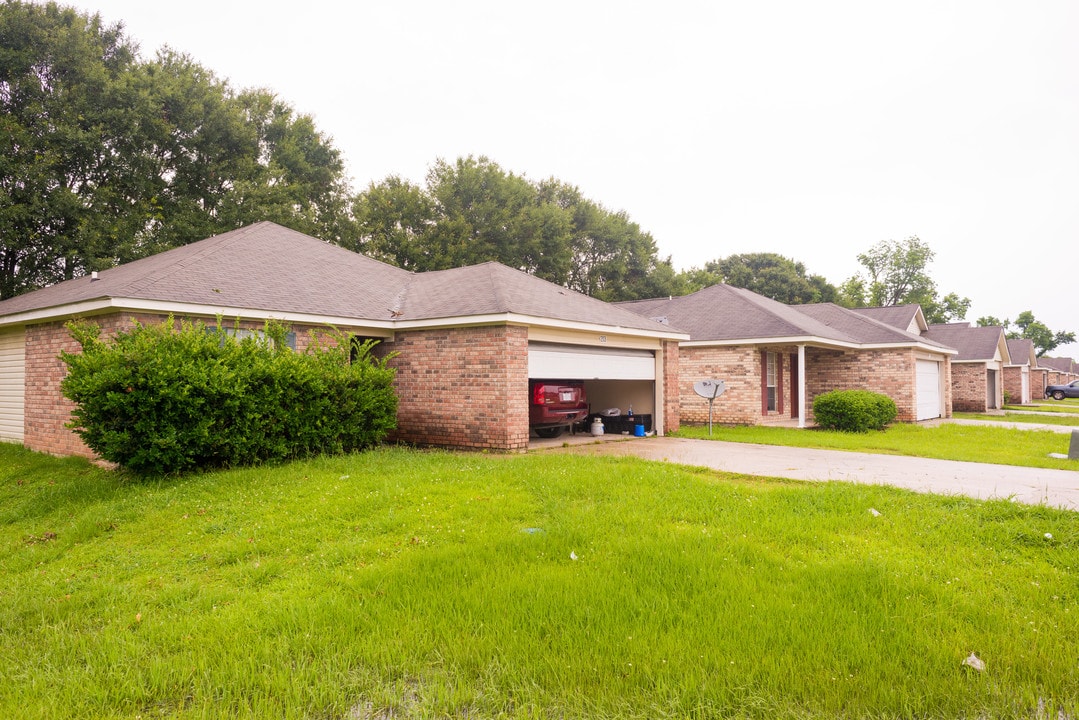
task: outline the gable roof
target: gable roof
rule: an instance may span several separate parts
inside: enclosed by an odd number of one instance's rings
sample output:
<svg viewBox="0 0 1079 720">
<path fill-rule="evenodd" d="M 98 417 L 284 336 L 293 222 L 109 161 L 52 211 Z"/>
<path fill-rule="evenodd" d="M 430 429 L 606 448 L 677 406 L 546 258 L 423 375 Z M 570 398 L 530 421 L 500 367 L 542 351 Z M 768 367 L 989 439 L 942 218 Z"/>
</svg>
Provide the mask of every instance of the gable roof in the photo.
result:
<svg viewBox="0 0 1079 720">
<path fill-rule="evenodd" d="M 1042 357 L 1038 359 L 1038 366 L 1041 367 L 1061 372 L 1076 373 L 1076 363 L 1074 359 L 1070 358 L 1062 358 Z"/>
<path fill-rule="evenodd" d="M 949 348 L 831 303 L 789 306 L 745 289 L 719 283 L 686 296 L 618 303 L 622 306 L 689 332 L 691 343 L 803 342 L 844 347 L 856 347 L 868 344 L 920 345 L 939 352 L 952 352 Z"/>
<path fill-rule="evenodd" d="M 1010 363 L 1010 358 L 1002 327 L 997 326 L 973 327 L 967 322 L 939 324 L 930 325 L 924 336 L 955 349 L 959 352 L 952 362 L 990 362 L 999 358 L 1006 364 Z"/>
<path fill-rule="evenodd" d="M 293 321 L 339 324 L 351 323 L 381 328 L 456 318 L 494 322 L 503 321 L 573 323 L 590 326 L 613 326 L 656 337 L 685 337 L 671 329 L 625 310 L 496 263 L 419 274 L 398 268 L 271 222 L 261 222 L 97 273 L 97 280 L 87 275 L 0 302 L 0 326 L 120 309 L 258 318 L 275 317 Z"/>
<path fill-rule="evenodd" d="M 867 316 L 896 328 L 917 334 L 922 334 L 928 327 L 920 305 L 916 304 L 894 306 L 862 308 L 852 308 L 853 312 Z"/>
<path fill-rule="evenodd" d="M 585 322 L 601 325 L 673 333 L 671 329 L 626 309 L 588 296 L 495 262 L 487 262 L 482 264 L 414 275 L 405 295 L 399 321 L 405 323 L 415 320 L 443 319 L 466 316 L 511 315 L 526 317 L 542 317 L 571 322 Z"/>
<path fill-rule="evenodd" d="M 1008 351 L 1011 360 L 1010 364 L 1016 366 L 1028 365 L 1033 368 L 1038 365 L 1037 359 L 1033 342 L 1030 339 L 1022 338 L 1016 339 L 1006 339 Z"/>
</svg>

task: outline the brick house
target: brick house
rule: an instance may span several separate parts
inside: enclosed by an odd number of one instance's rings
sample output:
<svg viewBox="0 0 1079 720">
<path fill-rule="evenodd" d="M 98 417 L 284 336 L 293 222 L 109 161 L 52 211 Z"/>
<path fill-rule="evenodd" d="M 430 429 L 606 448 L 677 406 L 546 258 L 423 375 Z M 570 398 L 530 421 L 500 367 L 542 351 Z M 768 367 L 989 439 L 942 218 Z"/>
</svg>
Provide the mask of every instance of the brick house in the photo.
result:
<svg viewBox="0 0 1079 720">
<path fill-rule="evenodd" d="M 745 289 L 719 284 L 682 297 L 618 303 L 624 307 L 689 333 L 690 339 L 680 344 L 679 415 L 682 422 L 705 422 L 708 418 L 708 402 L 693 391 L 694 382 L 704 379 L 724 380 L 726 391 L 713 405 L 713 421 L 732 424 L 786 424 L 794 422 L 802 428 L 811 420 L 813 399 L 818 395 L 836 389 L 867 389 L 887 394 L 896 402 L 899 420 L 907 422 L 950 416 L 950 360 L 955 350 L 916 334 L 831 303 L 788 306 Z"/>
<path fill-rule="evenodd" d="M 1038 359 L 1038 365 L 1046 370 L 1046 386 L 1051 385 L 1061 385 L 1066 384 L 1079 377 L 1079 365 L 1073 358 L 1062 358 L 1042 357 Z"/>
<path fill-rule="evenodd" d="M 1004 380 L 1004 367 L 1011 363 L 1003 328 L 994 326 L 984 327 L 973 327 L 967 322 L 930 325 L 924 336 L 937 342 L 955 348 L 959 353 L 952 361 L 952 398 L 953 408 L 958 411 L 977 412 L 999 409 L 1003 406 Z"/>
<path fill-rule="evenodd" d="M 1013 404 L 1030 404 L 1033 398 L 1041 399 L 1044 395 L 1044 373 L 1037 372 L 1037 359 L 1033 343 L 1030 339 L 1006 339 L 1010 362 L 1003 366 L 1003 391 L 1006 402 Z"/>
<path fill-rule="evenodd" d="M 107 332 L 172 316 L 212 322 L 218 317 L 254 333 L 270 318 L 289 323 L 296 351 L 304 351 L 312 337 L 332 327 L 353 338 L 378 340 L 380 353 L 393 353 L 399 406 L 395 439 L 418 444 L 513 451 L 528 446 L 528 379 L 572 367 L 573 379 L 584 379 L 592 402 L 605 406 L 625 401 L 652 415 L 658 433 L 678 428 L 678 342 L 687 336 L 652 320 L 496 263 L 428 273 L 411 273 L 267 221 L 0 302 L 0 440 L 19 442 L 32 449 L 58 454 L 92 455 L 77 436 L 65 428 L 72 406 L 58 390 L 66 369 L 58 353 L 79 349 L 64 326 L 72 318 L 93 319 Z"/>
</svg>

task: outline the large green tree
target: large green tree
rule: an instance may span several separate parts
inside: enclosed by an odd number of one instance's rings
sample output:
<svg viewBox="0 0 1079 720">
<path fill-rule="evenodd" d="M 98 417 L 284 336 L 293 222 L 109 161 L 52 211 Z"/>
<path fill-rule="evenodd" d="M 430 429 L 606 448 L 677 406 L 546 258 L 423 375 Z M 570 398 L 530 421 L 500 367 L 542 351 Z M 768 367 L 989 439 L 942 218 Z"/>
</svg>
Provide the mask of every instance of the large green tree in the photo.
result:
<svg viewBox="0 0 1079 720">
<path fill-rule="evenodd" d="M 0 12 L 0 299 L 266 218 L 331 240 L 344 241 L 352 233 L 347 216 L 348 189 L 339 153 L 306 117 L 264 90 L 236 91 L 188 57 L 165 49 L 152 61 L 143 61 L 119 24 L 107 27 L 100 18 L 56 5 L 4 0 Z"/>
<path fill-rule="evenodd" d="M 358 239 L 348 247 L 385 261 L 415 271 L 439 270 L 493 260 L 609 302 L 670 294 L 678 281 L 669 260 L 658 259 L 655 241 L 623 212 L 612 212 L 583 196 L 578 188 L 553 178 L 538 182 L 510 173 L 486 157 L 467 156 L 452 162 L 437 160 L 429 170 L 423 188 L 394 175 L 371 185 L 355 198 L 352 208 L 358 229 Z"/>
<path fill-rule="evenodd" d="M 690 292 L 719 283 L 747 289 L 780 302 L 790 305 L 836 301 L 837 289 L 822 276 L 808 273 L 804 264 L 774 253 L 748 253 L 733 255 L 708 262 L 701 268 L 693 268 L 684 272 L 683 277 Z"/>
<path fill-rule="evenodd" d="M 1052 331 L 1043 323 L 1035 319 L 1031 310 L 1020 312 L 1014 323 L 1006 318 L 1002 320 L 993 316 L 983 316 L 977 320 L 977 326 L 998 326 L 1003 328 L 1007 337 L 1011 339 L 1023 338 L 1031 340 L 1034 346 L 1036 355 L 1042 357 L 1060 346 L 1075 342 L 1077 333 L 1070 331 Z"/>
<path fill-rule="evenodd" d="M 865 273 L 848 279 L 839 289 L 840 302 L 852 307 L 876 307 L 912 304 L 919 304 L 928 322 L 941 323 L 964 318 L 971 302 L 969 298 L 961 297 L 954 292 L 941 296 L 927 269 L 934 256 L 934 251 L 915 235 L 902 241 L 882 241 L 866 252 L 858 255 L 858 261 L 865 269 Z"/>
</svg>

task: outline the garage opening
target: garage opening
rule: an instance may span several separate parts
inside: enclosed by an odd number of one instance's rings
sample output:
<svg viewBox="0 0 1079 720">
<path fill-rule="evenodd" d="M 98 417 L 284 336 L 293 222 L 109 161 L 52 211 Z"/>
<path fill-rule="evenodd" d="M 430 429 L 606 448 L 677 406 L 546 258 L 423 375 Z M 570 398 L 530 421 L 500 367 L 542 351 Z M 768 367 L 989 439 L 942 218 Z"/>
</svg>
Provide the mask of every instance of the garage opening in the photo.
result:
<svg viewBox="0 0 1079 720">
<path fill-rule="evenodd" d="M 656 351 L 532 342 L 529 346 L 529 380 L 556 380 L 573 381 L 583 386 L 588 408 L 587 417 L 573 427 L 574 431 L 586 430 L 595 417 L 602 416 L 601 422 L 613 432 L 632 432 L 633 425 L 641 422 L 649 433 L 657 429 L 660 420 L 657 410 Z M 631 410 L 635 420 L 629 421 Z M 544 431 L 545 436 L 550 436 L 550 431 Z"/>
</svg>

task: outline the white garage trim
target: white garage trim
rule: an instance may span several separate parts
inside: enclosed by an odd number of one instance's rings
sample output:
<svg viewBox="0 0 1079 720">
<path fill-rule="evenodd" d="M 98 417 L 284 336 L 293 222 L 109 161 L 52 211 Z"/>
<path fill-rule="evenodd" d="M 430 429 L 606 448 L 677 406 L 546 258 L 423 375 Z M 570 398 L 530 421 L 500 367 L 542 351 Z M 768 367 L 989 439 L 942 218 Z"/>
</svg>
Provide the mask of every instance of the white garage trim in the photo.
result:
<svg viewBox="0 0 1079 720">
<path fill-rule="evenodd" d="M 587 346 L 565 345 L 531 342 L 529 346 L 529 378 L 563 379 L 656 380 L 656 357 L 654 351 L 617 348 L 599 348 Z"/>
<path fill-rule="evenodd" d="M 942 413 L 940 369 L 940 362 L 927 360 L 916 360 L 916 420 L 923 420 L 941 417 Z"/>
<path fill-rule="evenodd" d="M 25 330 L 19 330 L 0 332 L 0 441 L 24 442 L 25 389 Z"/>
</svg>

